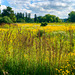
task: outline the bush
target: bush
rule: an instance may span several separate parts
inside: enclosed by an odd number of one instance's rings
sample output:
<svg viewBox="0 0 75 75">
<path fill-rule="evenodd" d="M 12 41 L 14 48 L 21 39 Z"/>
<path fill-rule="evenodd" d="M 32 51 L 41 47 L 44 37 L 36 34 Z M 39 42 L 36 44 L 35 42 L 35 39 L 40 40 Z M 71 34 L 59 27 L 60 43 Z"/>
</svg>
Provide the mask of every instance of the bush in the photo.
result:
<svg viewBox="0 0 75 75">
<path fill-rule="evenodd" d="M 9 17 L 5 16 L 2 18 L 0 18 L 0 23 L 13 23 L 11 19 Z"/>
<path fill-rule="evenodd" d="M 42 21 L 41 26 L 45 26 L 49 23 L 46 22 L 43 22 Z"/>
</svg>

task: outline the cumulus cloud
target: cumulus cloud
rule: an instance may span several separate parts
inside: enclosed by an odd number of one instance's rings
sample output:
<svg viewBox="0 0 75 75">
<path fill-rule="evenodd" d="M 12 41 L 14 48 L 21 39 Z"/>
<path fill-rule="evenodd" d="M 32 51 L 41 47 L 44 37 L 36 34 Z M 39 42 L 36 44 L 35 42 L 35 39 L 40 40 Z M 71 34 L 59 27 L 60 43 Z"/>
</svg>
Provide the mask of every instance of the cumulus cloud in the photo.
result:
<svg viewBox="0 0 75 75">
<path fill-rule="evenodd" d="M 0 0 L 0 4 L 1 4 L 1 0 Z"/>
<path fill-rule="evenodd" d="M 70 12 L 75 10 L 74 6 L 75 8 L 75 0 L 7 0 L 8 2 L 15 11 L 16 12 L 26 12 L 34 14 L 36 13 L 39 17 L 40 15 L 43 16 L 46 14 L 50 14 L 55 15 L 61 18 L 65 18 L 68 17 L 68 13 L 70 13 Z"/>
<path fill-rule="evenodd" d="M 4 9 L 6 9 L 6 6 L 5 5 L 1 5 L 1 11 Z"/>
</svg>

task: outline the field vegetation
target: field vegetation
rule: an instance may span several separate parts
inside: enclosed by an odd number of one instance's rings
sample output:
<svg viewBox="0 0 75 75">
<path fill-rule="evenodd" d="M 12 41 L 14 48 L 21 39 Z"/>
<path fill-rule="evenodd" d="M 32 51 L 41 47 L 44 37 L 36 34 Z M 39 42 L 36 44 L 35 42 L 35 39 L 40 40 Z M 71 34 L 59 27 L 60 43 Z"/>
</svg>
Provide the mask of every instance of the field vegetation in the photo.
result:
<svg viewBox="0 0 75 75">
<path fill-rule="evenodd" d="M 5 24 L 0 26 L 0 75 L 75 75 L 75 45 L 74 47 L 75 41 L 75 23 L 48 23 L 48 25 L 43 27 L 44 26 L 39 26 L 42 24 L 38 23 L 18 23 L 14 24 L 9 24 L 11 25 Z"/>
</svg>

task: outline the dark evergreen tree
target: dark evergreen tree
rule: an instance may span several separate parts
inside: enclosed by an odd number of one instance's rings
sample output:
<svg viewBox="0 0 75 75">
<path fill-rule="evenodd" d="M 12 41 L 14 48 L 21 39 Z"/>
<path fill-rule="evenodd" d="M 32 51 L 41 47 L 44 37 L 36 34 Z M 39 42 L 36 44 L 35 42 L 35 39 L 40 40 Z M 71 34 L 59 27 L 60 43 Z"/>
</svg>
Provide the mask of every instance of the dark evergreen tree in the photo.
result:
<svg viewBox="0 0 75 75">
<path fill-rule="evenodd" d="M 28 18 L 30 19 L 31 15 L 29 12 Z"/>
<path fill-rule="evenodd" d="M 24 12 L 22 15 L 22 19 L 24 19 Z"/>
<path fill-rule="evenodd" d="M 26 22 L 28 22 L 28 18 L 27 13 L 26 11 L 26 20 L 25 18 Z"/>
<path fill-rule="evenodd" d="M 34 18 L 34 22 L 37 22 L 37 15 L 35 13 Z"/>
</svg>

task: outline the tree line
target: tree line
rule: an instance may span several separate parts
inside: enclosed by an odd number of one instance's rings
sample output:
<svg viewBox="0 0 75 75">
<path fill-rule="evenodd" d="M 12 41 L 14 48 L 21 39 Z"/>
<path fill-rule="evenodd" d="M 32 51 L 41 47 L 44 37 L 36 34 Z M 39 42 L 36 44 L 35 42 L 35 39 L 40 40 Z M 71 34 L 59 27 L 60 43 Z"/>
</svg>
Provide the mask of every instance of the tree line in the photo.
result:
<svg viewBox="0 0 75 75">
<path fill-rule="evenodd" d="M 14 9 L 13 11 L 12 8 L 8 6 L 7 8 L 2 11 L 2 14 L 0 9 L 0 23 L 37 23 L 46 22 L 50 23 L 57 22 L 64 22 L 63 20 L 62 20 L 58 17 L 57 17 L 54 15 L 47 14 L 44 16 L 38 16 L 35 14 L 34 13 L 34 18 L 31 18 L 31 13 L 26 13 L 28 12 L 24 13 L 20 12 L 21 13 L 14 13 Z M 67 20 L 66 18 L 65 22 L 70 22 L 75 22 L 75 11 L 73 11 L 68 14 L 69 15 Z"/>
</svg>

